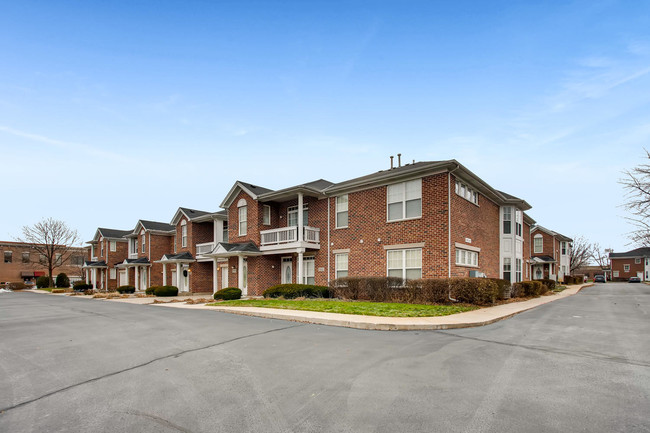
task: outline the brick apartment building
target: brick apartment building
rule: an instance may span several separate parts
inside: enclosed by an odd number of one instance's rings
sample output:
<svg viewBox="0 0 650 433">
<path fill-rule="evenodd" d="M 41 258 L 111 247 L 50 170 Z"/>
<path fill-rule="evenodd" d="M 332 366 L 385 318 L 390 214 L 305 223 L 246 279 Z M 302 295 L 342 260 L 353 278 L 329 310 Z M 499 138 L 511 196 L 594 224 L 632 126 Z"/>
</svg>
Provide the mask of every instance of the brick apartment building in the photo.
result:
<svg viewBox="0 0 650 433">
<path fill-rule="evenodd" d="M 530 228 L 534 221 L 524 213 L 531 207 L 524 200 L 496 190 L 455 160 L 407 164 L 336 184 L 322 179 L 276 191 L 239 181 L 234 184 L 221 205 L 228 210 L 229 242 L 218 243 L 209 257 L 228 260 L 228 271 L 235 279 L 229 283 L 241 288 L 244 293 L 253 296 L 275 284 L 291 282 L 325 284 L 332 279 L 344 276 L 373 276 L 386 275 L 407 278 L 427 278 L 485 276 L 518 281 L 529 278 L 530 244 Z"/>
<path fill-rule="evenodd" d="M 129 231 L 105 228 L 98 228 L 92 240 L 87 242 L 90 246 L 88 259 L 84 264 L 85 279 L 87 283 L 93 284 L 93 287 L 99 290 L 112 290 L 116 289 L 118 285 L 116 264 L 121 263 L 128 257 L 128 242 L 125 236 L 132 232 Z"/>
<path fill-rule="evenodd" d="M 627 252 L 617 253 L 613 252 L 609 254 L 611 265 L 612 279 L 628 279 L 633 276 L 637 276 L 641 278 L 642 281 L 650 281 L 650 248 L 646 247 L 642 247 Z"/>
<path fill-rule="evenodd" d="M 0 251 L 2 251 L 2 260 L 0 263 L 0 282 L 24 282 L 30 284 L 35 283 L 36 278 L 48 275 L 47 265 L 44 258 L 35 250 L 31 244 L 16 242 L 0 241 Z M 82 267 L 87 248 L 72 248 L 73 251 L 69 259 L 64 265 L 59 267 L 54 270 L 54 277 L 60 273 L 66 273 L 71 282 L 82 279 Z"/>
<path fill-rule="evenodd" d="M 564 275 L 569 275 L 570 271 L 570 260 L 572 239 L 568 237 L 538 225 L 531 228 L 532 248 L 532 278 L 536 279 L 549 278 L 558 281 L 563 281 Z"/>
</svg>

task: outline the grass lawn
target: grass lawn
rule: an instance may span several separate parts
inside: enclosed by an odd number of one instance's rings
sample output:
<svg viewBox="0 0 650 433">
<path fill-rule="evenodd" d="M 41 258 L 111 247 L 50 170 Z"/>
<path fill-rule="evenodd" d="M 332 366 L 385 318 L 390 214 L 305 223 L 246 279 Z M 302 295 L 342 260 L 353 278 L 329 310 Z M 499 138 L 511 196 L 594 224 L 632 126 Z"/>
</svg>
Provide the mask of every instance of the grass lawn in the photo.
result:
<svg viewBox="0 0 650 433">
<path fill-rule="evenodd" d="M 213 306 L 225 306 L 258 307 L 312 311 L 375 316 L 398 317 L 421 317 L 444 316 L 477 309 L 479 307 L 463 305 L 430 305 L 352 301 L 328 300 L 324 299 L 304 300 L 259 299 L 241 300 L 227 301 L 209 304 Z"/>
</svg>

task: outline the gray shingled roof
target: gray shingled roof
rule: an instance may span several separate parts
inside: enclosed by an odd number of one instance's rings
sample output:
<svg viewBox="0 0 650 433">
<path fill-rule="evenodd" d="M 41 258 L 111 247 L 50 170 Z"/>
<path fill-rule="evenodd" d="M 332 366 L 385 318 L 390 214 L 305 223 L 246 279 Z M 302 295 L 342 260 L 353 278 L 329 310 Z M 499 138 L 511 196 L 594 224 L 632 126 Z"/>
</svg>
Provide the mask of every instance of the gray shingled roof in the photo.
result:
<svg viewBox="0 0 650 433">
<path fill-rule="evenodd" d="M 646 247 L 641 247 L 643 248 L 638 248 L 627 252 L 617 253 L 610 253 L 609 256 L 611 258 L 618 258 L 635 257 L 650 256 L 650 248 Z"/>
<path fill-rule="evenodd" d="M 259 253 L 260 251 L 258 247 L 252 242 L 240 243 L 227 243 L 221 242 L 220 244 L 226 251 L 231 252 L 250 252 Z"/>
<path fill-rule="evenodd" d="M 183 253 L 175 254 L 166 254 L 165 253 L 164 258 L 168 260 L 194 260 L 194 258 L 191 253 L 187 252 L 181 252 Z"/>
<path fill-rule="evenodd" d="M 148 258 L 144 257 L 143 258 L 133 259 L 125 259 L 126 263 L 131 264 L 150 264 L 150 262 Z"/>
<path fill-rule="evenodd" d="M 106 262 L 102 260 L 103 261 L 84 261 L 84 267 L 107 267 L 107 266 Z"/>
<path fill-rule="evenodd" d="M 212 212 L 209 212 L 197 210 L 196 210 L 188 208 L 180 207 L 180 208 L 183 212 L 186 215 L 191 219 L 209 214 Z"/>
<path fill-rule="evenodd" d="M 273 190 L 266 188 L 252 184 L 240 181 L 237 181 L 244 186 L 252 192 L 257 195 L 265 193 L 270 192 Z"/>
<path fill-rule="evenodd" d="M 108 238 L 121 238 L 131 233 L 131 231 L 129 230 L 121 230 L 106 228 L 98 228 L 99 231 L 103 237 Z"/>
<path fill-rule="evenodd" d="M 173 226 L 167 223 L 152 221 L 144 220 L 140 220 L 140 222 L 146 230 L 167 231 L 175 231 L 175 226 Z"/>
<path fill-rule="evenodd" d="M 535 225 L 531 230 L 531 232 L 537 229 L 539 229 L 553 236 L 557 237 L 560 241 L 573 242 L 573 239 L 554 231 L 539 225 Z"/>
</svg>

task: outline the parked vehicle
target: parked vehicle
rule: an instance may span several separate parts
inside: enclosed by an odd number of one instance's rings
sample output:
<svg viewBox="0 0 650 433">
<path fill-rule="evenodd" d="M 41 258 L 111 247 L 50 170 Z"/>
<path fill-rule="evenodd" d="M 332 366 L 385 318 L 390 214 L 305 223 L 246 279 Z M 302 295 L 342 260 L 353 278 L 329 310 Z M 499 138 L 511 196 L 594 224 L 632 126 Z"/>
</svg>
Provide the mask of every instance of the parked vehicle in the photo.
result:
<svg viewBox="0 0 650 433">
<path fill-rule="evenodd" d="M 641 282 L 641 278 L 637 276 L 632 276 L 634 277 L 630 277 L 628 281 L 630 283 L 639 283 Z"/>
<path fill-rule="evenodd" d="M 604 275 L 595 275 L 594 278 L 594 283 L 598 282 L 605 283 L 606 283 L 606 280 Z"/>
</svg>

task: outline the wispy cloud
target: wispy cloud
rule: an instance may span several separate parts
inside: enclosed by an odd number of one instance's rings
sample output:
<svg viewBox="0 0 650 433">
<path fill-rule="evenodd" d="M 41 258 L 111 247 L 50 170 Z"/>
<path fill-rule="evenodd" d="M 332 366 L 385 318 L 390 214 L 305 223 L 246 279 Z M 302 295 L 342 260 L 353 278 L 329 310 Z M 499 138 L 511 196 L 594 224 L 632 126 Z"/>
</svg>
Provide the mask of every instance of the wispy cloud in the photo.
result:
<svg viewBox="0 0 650 433">
<path fill-rule="evenodd" d="M 105 158 L 120 162 L 131 162 L 125 156 L 109 152 L 84 144 L 65 141 L 51 138 L 41 135 L 15 129 L 4 125 L 0 125 L 0 132 L 31 141 L 45 144 L 62 149 L 72 153 L 82 153 L 86 155 Z"/>
</svg>

